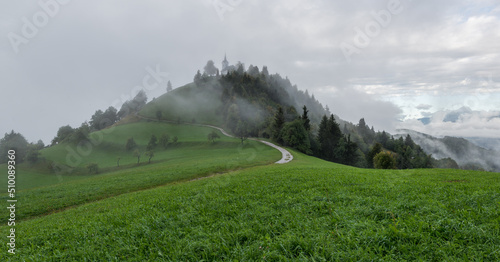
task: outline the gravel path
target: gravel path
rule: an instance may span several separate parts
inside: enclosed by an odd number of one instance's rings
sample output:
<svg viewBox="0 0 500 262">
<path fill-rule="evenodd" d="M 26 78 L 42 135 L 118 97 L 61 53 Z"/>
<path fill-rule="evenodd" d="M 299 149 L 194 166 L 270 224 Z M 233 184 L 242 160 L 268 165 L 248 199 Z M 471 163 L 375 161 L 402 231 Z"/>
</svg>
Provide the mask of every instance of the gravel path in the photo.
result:
<svg viewBox="0 0 500 262">
<path fill-rule="evenodd" d="M 253 138 L 249 138 L 249 139 L 263 143 L 274 148 L 278 150 L 282 153 L 282 158 L 278 161 L 274 163 L 278 164 L 284 164 L 288 163 L 293 160 L 293 155 L 287 150 L 277 145 L 270 142 L 265 141 Z M 226 136 L 233 138 L 235 138 L 235 137 L 229 134 L 223 129 L 222 128 L 210 125 L 201 125 L 202 124 L 198 125 L 201 126 L 208 127 L 216 129 L 220 131 Z"/>
</svg>

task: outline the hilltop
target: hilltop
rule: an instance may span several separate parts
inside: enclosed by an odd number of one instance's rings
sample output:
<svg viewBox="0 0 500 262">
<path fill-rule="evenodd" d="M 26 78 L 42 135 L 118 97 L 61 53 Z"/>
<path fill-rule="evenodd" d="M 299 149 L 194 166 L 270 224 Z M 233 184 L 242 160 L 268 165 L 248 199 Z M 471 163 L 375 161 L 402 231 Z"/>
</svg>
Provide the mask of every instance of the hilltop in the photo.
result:
<svg viewBox="0 0 500 262">
<path fill-rule="evenodd" d="M 147 104 L 139 111 L 139 115 L 153 119 L 172 121 L 210 124 L 220 126 L 242 139 L 249 137 L 258 137 L 271 139 L 276 143 L 294 148 L 304 153 L 335 162 L 360 167 L 374 167 L 373 160 L 376 154 L 386 151 L 393 152 L 394 166 L 402 169 L 409 168 L 425 168 L 432 167 L 432 158 L 410 139 L 398 140 L 386 132 L 376 132 L 366 124 L 364 118 L 356 125 L 341 119 L 331 113 L 329 108 L 322 105 L 310 92 L 300 90 L 286 77 L 284 78 L 278 74 L 270 74 L 266 66 L 259 68 L 250 64 L 247 70 L 242 63 L 231 67 L 226 66 L 221 75 L 209 60 L 203 75 L 198 71 L 192 83 L 182 86 L 159 97 Z"/>
</svg>

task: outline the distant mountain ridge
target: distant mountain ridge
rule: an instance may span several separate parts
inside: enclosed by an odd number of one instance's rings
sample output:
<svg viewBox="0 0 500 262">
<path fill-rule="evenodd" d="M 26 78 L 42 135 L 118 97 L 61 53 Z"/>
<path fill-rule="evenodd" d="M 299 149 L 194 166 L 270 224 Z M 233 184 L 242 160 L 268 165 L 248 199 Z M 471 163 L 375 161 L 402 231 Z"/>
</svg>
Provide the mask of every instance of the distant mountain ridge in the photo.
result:
<svg viewBox="0 0 500 262">
<path fill-rule="evenodd" d="M 477 144 L 486 143 L 492 139 L 485 139 L 475 138 L 475 143 L 465 138 L 452 137 L 446 136 L 442 138 L 439 138 L 412 130 L 404 129 L 399 129 L 400 136 L 409 134 L 417 144 L 419 144 L 427 153 L 432 154 L 434 158 L 440 159 L 445 158 L 451 158 L 459 164 L 461 168 L 468 169 L 483 169 L 489 171 L 500 172 L 500 152 L 489 148 L 482 147 Z"/>
<path fill-rule="evenodd" d="M 493 138 L 473 137 L 465 137 L 466 139 L 475 144 L 486 149 L 488 149 L 496 151 L 500 151 L 500 138 Z"/>
</svg>

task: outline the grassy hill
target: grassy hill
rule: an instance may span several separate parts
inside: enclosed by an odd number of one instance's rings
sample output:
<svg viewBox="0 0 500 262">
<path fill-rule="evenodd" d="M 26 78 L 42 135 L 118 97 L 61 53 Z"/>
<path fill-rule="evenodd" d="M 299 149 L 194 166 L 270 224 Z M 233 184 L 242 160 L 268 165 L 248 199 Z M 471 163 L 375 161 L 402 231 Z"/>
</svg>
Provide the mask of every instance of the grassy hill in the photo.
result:
<svg viewBox="0 0 500 262">
<path fill-rule="evenodd" d="M 30 261 L 57 260 L 73 261 L 92 260 L 123 261 L 160 261 L 179 260 L 188 261 L 239 260 L 313 260 L 318 261 L 349 260 L 366 261 L 377 260 L 394 261 L 411 260 L 434 261 L 498 261 L 500 257 L 500 194 L 499 190 L 500 175 L 496 173 L 433 169 L 429 170 L 380 171 L 353 168 L 327 162 L 294 152 L 295 159 L 291 164 L 256 166 L 201 180 L 174 184 L 129 193 L 84 204 L 56 213 L 21 222 L 16 227 L 18 234 L 18 259 Z M 140 177 L 153 177 L 157 170 L 153 168 L 140 168 Z M 94 176 L 87 183 L 102 186 L 107 183 Z M 65 201 L 80 199 L 82 195 L 72 193 Z M 0 234 L 7 235 L 7 227 L 2 225 Z M 53 202 L 56 197 L 47 195 L 46 202 Z M 5 262 L 9 257 L 3 252 L 0 256 Z"/>
<path fill-rule="evenodd" d="M 40 186 L 56 184 L 68 180 L 74 180 L 89 177 L 89 173 L 85 166 L 90 163 L 97 163 L 102 173 L 120 170 L 137 166 L 137 158 L 133 156 L 133 152 L 125 151 L 125 144 L 128 138 L 134 138 L 141 152 L 145 152 L 147 143 L 153 134 L 159 138 L 162 134 L 168 134 L 172 140 L 174 136 L 178 136 L 178 142 L 174 144 L 171 140 L 167 150 L 160 146 L 155 147 L 155 155 L 152 160 L 155 163 L 185 158 L 195 154 L 203 155 L 215 149 L 226 150 L 237 150 L 240 146 L 239 140 L 226 137 L 219 132 L 221 138 L 215 143 L 209 143 L 206 136 L 215 129 L 211 128 L 143 121 L 119 126 L 90 134 L 98 141 L 97 145 L 92 144 L 88 154 L 80 154 L 76 145 L 65 143 L 57 145 L 41 150 L 41 157 L 54 162 L 58 165 L 71 171 L 70 173 L 60 172 L 56 174 L 49 172 L 46 167 L 47 163 L 32 167 L 26 163 L 17 167 L 21 169 L 17 177 L 17 187 L 22 190 Z M 251 142 L 249 146 L 264 150 L 258 143 Z M 1 175 L 0 182 L 7 184 L 7 177 Z M 141 164 L 147 163 L 147 156 L 141 156 Z M 80 161 L 76 161 L 73 157 L 76 153 Z M 120 168 L 117 168 L 117 161 L 120 157 Z M 5 165 L 1 165 L 2 169 L 5 169 Z M 1 189 L 4 194 L 6 189 Z"/>
<path fill-rule="evenodd" d="M 192 83 L 178 88 L 157 98 L 149 103 L 141 110 L 140 115 L 151 118 L 157 118 L 157 112 L 160 111 L 162 113 L 161 118 L 165 120 L 187 122 L 193 122 L 193 120 L 198 123 L 222 126 L 224 121 L 219 111 L 222 104 L 220 97 L 221 97 L 221 90 L 216 84 L 201 86 Z"/>
<path fill-rule="evenodd" d="M 108 133 L 102 136 L 102 142 L 92 148 L 92 152 L 87 156 L 81 155 L 81 161 L 69 174 L 64 172 L 53 174 L 40 172 L 34 167 L 30 167 L 26 164 L 20 165 L 17 170 L 16 189 L 16 197 L 19 209 L 15 212 L 17 219 L 24 219 L 57 211 L 69 207 L 125 193 L 154 187 L 178 181 L 184 181 L 241 168 L 272 163 L 280 159 L 281 152 L 257 142 L 251 141 L 241 144 L 240 140 L 226 137 L 219 133 L 221 138 L 214 143 L 207 140 L 207 134 L 215 129 L 210 128 L 151 122 L 140 122 L 116 127 L 112 130 L 99 131 Z M 134 137 L 141 151 L 145 148 L 150 136 L 154 134 L 158 136 L 163 133 L 167 133 L 172 136 L 178 136 L 179 142 L 170 145 L 165 149 L 158 145 L 154 157 L 150 164 L 144 155 L 139 164 L 131 152 L 125 151 L 124 144 L 128 137 Z M 60 165 L 66 165 L 65 160 L 68 153 L 67 147 L 75 147 L 69 144 L 62 144 L 42 150 L 43 157 Z M 101 171 L 97 174 L 91 174 L 83 167 L 88 163 L 97 163 Z M 2 209 L 0 221 L 6 221 L 8 214 L 6 209 Z M 3 199 L 7 199 L 6 188 L 2 189 Z M 116 166 L 118 157 L 121 157 L 120 168 Z M 2 176 L 2 181 L 7 185 L 7 176 Z"/>
</svg>

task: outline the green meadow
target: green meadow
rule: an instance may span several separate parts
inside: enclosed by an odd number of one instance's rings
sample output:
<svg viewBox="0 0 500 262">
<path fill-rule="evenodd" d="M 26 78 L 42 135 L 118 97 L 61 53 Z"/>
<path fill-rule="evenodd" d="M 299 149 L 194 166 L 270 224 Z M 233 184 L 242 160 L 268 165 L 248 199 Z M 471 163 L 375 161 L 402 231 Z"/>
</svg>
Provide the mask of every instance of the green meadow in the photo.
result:
<svg viewBox="0 0 500 262">
<path fill-rule="evenodd" d="M 205 138 L 213 129 L 194 126 L 147 122 L 116 126 L 111 135 L 103 135 L 103 142 L 93 148 L 92 154 L 82 158 L 77 174 L 54 175 L 53 183 L 39 183 L 35 180 L 51 174 L 38 174 L 28 167 L 21 166 L 18 172 L 19 191 L 17 195 L 16 224 L 16 255 L 0 252 L 0 261 L 492 261 L 500 261 L 500 173 L 439 169 L 395 170 L 360 169 L 327 162 L 293 151 L 294 161 L 285 165 L 272 164 L 282 156 L 278 151 L 255 141 L 247 141 L 242 145 L 239 139 L 223 138 L 213 143 Z M 133 136 L 139 147 L 145 147 L 151 134 L 160 135 L 165 132 L 179 137 L 179 142 L 164 149 L 157 149 L 151 163 L 141 157 L 141 163 L 123 149 L 126 139 Z M 43 150 L 43 157 L 63 163 L 66 156 L 64 144 Z M 93 175 L 83 174 L 87 163 L 97 163 L 103 172 Z M 7 237 L 9 228 L 3 219 L 0 234 Z M 116 167 L 117 157 L 121 157 L 120 167 Z"/>
</svg>

